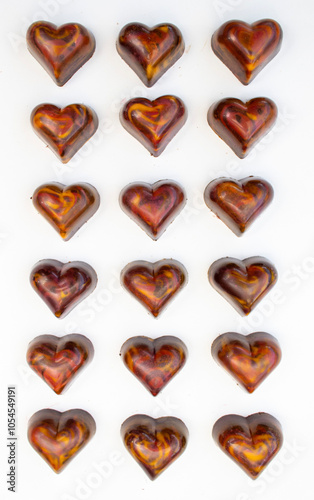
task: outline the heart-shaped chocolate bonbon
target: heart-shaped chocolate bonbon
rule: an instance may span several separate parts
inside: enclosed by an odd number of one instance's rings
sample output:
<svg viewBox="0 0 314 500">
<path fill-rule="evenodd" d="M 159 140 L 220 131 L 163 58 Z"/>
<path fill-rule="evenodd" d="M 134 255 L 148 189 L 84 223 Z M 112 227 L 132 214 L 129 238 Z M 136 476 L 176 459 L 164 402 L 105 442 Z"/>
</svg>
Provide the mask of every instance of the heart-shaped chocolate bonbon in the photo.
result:
<svg viewBox="0 0 314 500">
<path fill-rule="evenodd" d="M 183 265 L 172 259 L 164 259 L 154 263 L 143 261 L 136 261 L 129 264 L 121 271 L 121 280 L 124 287 L 156 318 L 168 303 L 182 288 L 186 284 L 187 278 L 187 274 Z"/>
<path fill-rule="evenodd" d="M 262 257 L 252 257 L 242 260 L 227 257 L 218 260 L 213 263 L 209 269 L 208 275 L 210 283 L 241 315 L 248 315 L 264 297 L 276 283 L 277 279 L 277 273 L 276 269 L 270 261 Z"/>
<path fill-rule="evenodd" d="M 151 393 L 155 397 L 185 364 L 187 355 L 187 349 L 184 343 L 176 337 L 170 336 L 165 336 L 154 339 L 142 336 L 131 338 L 124 343 L 121 349 L 121 355 L 125 365 L 141 382 Z"/>
<path fill-rule="evenodd" d="M 160 24 L 151 28 L 140 23 L 130 23 L 121 29 L 117 43 L 117 48 L 118 52 L 125 62 L 131 67 L 146 86 L 149 87 L 153 86 L 156 82 L 182 55 L 184 51 L 184 42 L 181 33 L 177 27 L 171 24 Z"/>
<path fill-rule="evenodd" d="M 249 176 L 238 181 L 230 178 L 218 178 L 209 183 L 204 192 L 204 199 L 206 204 L 237 236 L 241 236 L 252 223 L 271 202 L 274 194 L 272 186 L 266 181 L 258 177 Z"/>
<path fill-rule="evenodd" d="M 208 123 L 214 131 L 234 152 L 238 157 L 242 159 L 247 156 L 256 145 L 270 130 L 275 123 L 277 116 L 277 107 L 273 101 L 264 97 L 257 97 L 245 103 L 238 99 L 234 98 L 226 98 L 213 104 L 208 111 Z"/>
<path fill-rule="evenodd" d="M 227 415 L 220 418 L 215 424 L 213 428 L 213 438 L 220 448 L 248 474 L 252 479 L 256 479 L 278 452 L 282 445 L 283 437 L 280 423 L 272 416 L 266 413 L 257 413 L 246 417 L 238 415 Z"/>
<path fill-rule="evenodd" d="M 88 364 L 93 359 L 94 349 L 91 341 L 84 336 L 79 334 L 70 334 L 62 337 L 58 337 L 51 335 L 42 335 L 35 338 L 29 345 L 27 353 L 27 361 L 30 367 L 53 389 L 56 394 L 61 394 L 69 385 L 80 370 Z"/>
<path fill-rule="evenodd" d="M 177 184 L 171 181 L 159 181 L 153 184 L 141 183 L 133 183 L 125 187 L 120 194 L 120 206 L 152 239 L 157 240 L 175 218 L 185 205 L 186 197 L 184 190 Z"/>
<path fill-rule="evenodd" d="M 166 95 L 151 101 L 145 98 L 137 98 L 129 100 L 122 109 L 120 115 L 120 121 L 124 128 L 144 146 L 145 146 L 152 155 L 157 157 L 161 154 L 172 139 L 186 122 L 187 116 L 184 104 L 179 98 L 172 95 Z"/>
<path fill-rule="evenodd" d="M 77 152 L 93 135 L 96 131 L 98 126 L 98 119 L 96 113 L 90 108 L 82 104 L 71 104 L 62 109 L 52 104 L 41 104 L 34 109 L 31 115 L 31 123 L 36 133 L 64 164 L 68 162 Z"/>
<path fill-rule="evenodd" d="M 64 241 L 68 240 L 77 232 L 80 227 L 92 217 L 99 207 L 100 201 L 100 197 L 96 189 L 92 186 L 86 183 L 77 184 L 68 186 L 58 183 L 51 183 L 42 185 L 35 190 L 32 199 L 35 207 L 60 235 Z"/>
<path fill-rule="evenodd" d="M 188 436 L 188 431 L 184 423 L 180 420 L 174 417 L 165 417 L 154 419 L 146 415 L 133 415 L 124 422 L 121 427 L 121 435 L 126 447 L 136 461 L 145 471 L 151 480 L 155 479 L 175 460 L 182 454 L 186 447 Z"/>
<path fill-rule="evenodd" d="M 79 69 L 91 58 L 95 50 L 95 40 L 93 35 L 83 26 L 77 23 L 71 23 L 63 25 L 59 27 L 51 23 L 43 21 L 37 21 L 30 26 L 27 33 L 27 45 L 30 52 L 35 58 L 45 69 L 58 86 L 63 86 L 74 74 Z"/>
<path fill-rule="evenodd" d="M 229 332 L 219 336 L 213 343 L 211 350 L 213 358 L 233 376 L 249 393 L 253 393 L 254 391 L 276 367 L 279 363 L 281 359 L 281 350 L 278 342 L 276 338 L 269 334 L 264 332 L 256 332 L 246 336 L 233 332 Z"/>
<path fill-rule="evenodd" d="M 212 38 L 212 49 L 217 56 L 233 73 L 240 81 L 243 85 L 248 85 L 257 75 L 275 56 L 279 52 L 282 41 L 282 31 L 280 26 L 276 21 L 269 19 L 263 19 L 252 24 L 248 24 L 242 21 L 235 20 L 229 21 L 221 26 L 214 34 Z"/>
<path fill-rule="evenodd" d="M 71 262 L 64 264 L 59 261 L 51 259 L 39 261 L 34 267 L 31 272 L 30 279 L 31 285 L 57 318 L 65 317 L 69 312 L 90 294 L 95 289 L 97 282 L 97 275 L 93 268 L 89 265 L 83 262 Z"/>
<path fill-rule="evenodd" d="M 31 418 L 28 425 L 28 438 L 31 445 L 56 473 L 60 473 L 64 468 L 90 440 L 96 432 L 96 425 L 92 416 L 86 411 L 79 409 L 70 410 L 63 413 L 52 409 L 44 409 L 35 413 Z"/>
</svg>

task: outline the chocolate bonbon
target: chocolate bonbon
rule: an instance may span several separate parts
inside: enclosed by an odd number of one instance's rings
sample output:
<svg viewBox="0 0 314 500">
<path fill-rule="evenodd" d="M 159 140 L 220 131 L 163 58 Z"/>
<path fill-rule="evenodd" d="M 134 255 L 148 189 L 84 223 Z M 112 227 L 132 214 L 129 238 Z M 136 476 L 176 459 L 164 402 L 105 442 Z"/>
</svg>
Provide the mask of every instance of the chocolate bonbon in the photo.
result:
<svg viewBox="0 0 314 500">
<path fill-rule="evenodd" d="M 31 123 L 34 130 L 39 137 L 64 164 L 70 161 L 77 152 L 93 135 L 96 131 L 98 126 L 98 119 L 96 113 L 90 108 L 82 104 L 71 104 L 62 109 L 52 104 L 40 104 L 32 111 L 31 118 Z"/>
<path fill-rule="evenodd" d="M 213 263 L 209 269 L 208 276 L 210 283 L 241 315 L 248 315 L 264 297 L 276 283 L 278 275 L 276 269 L 271 262 L 263 257 L 252 257 L 242 260 L 226 257 L 218 260 Z"/>
<path fill-rule="evenodd" d="M 184 43 L 182 35 L 178 28 L 171 24 L 160 24 L 151 28 L 140 23 L 130 23 L 121 29 L 117 43 L 117 51 L 122 58 L 134 71 L 147 87 L 153 86 L 162 75 L 181 57 L 184 52 Z"/>
<path fill-rule="evenodd" d="M 215 424 L 213 428 L 213 438 L 220 448 L 253 479 L 256 479 L 275 456 L 281 448 L 283 440 L 281 425 L 272 415 L 265 413 L 258 413 L 245 417 L 238 415 L 227 415 L 220 418 Z"/>
<path fill-rule="evenodd" d="M 264 332 L 258 332 L 252 333 L 246 336 L 233 332 L 228 332 L 217 337 L 213 343 L 211 350 L 213 358 L 235 378 L 249 393 L 253 393 L 254 391 L 276 367 L 281 359 L 281 350 L 278 342 L 276 338 L 269 334 Z"/>
<path fill-rule="evenodd" d="M 188 436 L 188 431 L 184 423 L 176 417 L 164 417 L 155 419 L 146 415 L 139 415 L 130 416 L 121 426 L 121 435 L 125 445 L 132 456 L 143 469 L 151 480 L 155 479 L 175 460 L 182 454 L 186 447 Z"/>
<path fill-rule="evenodd" d="M 79 334 L 71 334 L 61 337 L 50 335 L 42 335 L 37 337 L 30 342 L 27 352 L 27 361 L 29 365 L 49 386 L 57 394 L 63 393 L 76 376 L 81 369 L 89 364 L 93 357 L 94 349 L 91 341 L 84 336 Z"/>
<path fill-rule="evenodd" d="M 185 364 L 187 356 L 187 349 L 184 343 L 176 337 L 170 336 L 165 336 L 153 339 L 143 336 L 139 336 L 128 339 L 121 348 L 121 355 L 125 365 L 140 381 L 151 393 L 154 397 L 160 392 Z"/>
<path fill-rule="evenodd" d="M 31 271 L 30 278 L 30 283 L 36 292 L 57 318 L 63 318 L 95 289 L 97 282 L 97 275 L 93 268 L 89 265 L 83 262 L 71 262 L 63 264 L 59 261 L 52 259 L 45 259 L 38 262 Z"/>
<path fill-rule="evenodd" d="M 56 473 L 60 473 L 91 439 L 95 433 L 96 429 L 96 425 L 92 416 L 87 412 L 81 409 L 75 409 L 61 412 L 51 409 L 43 409 L 34 414 L 31 418 L 28 425 L 28 438 L 31 445 Z"/>
<path fill-rule="evenodd" d="M 96 189 L 89 184 L 84 183 L 67 186 L 60 183 L 51 183 L 42 185 L 37 188 L 34 193 L 32 199 L 34 206 L 39 212 L 52 226 L 60 235 L 64 241 L 69 240 L 80 228 L 85 223 L 92 217 L 99 207 L 100 201 L 100 197 Z"/>
<path fill-rule="evenodd" d="M 35 58 L 44 68 L 58 86 L 63 86 L 74 74 L 79 69 L 91 58 L 95 50 L 95 40 L 93 35 L 83 25 L 76 23 L 69 23 L 59 27 L 49 22 L 41 21 L 37 21 L 30 26 L 27 32 L 27 45 L 30 52 Z"/>
<path fill-rule="evenodd" d="M 258 177 L 249 176 L 238 181 L 230 178 L 218 178 L 209 183 L 204 192 L 204 199 L 206 204 L 237 236 L 241 236 L 247 229 L 272 201 L 274 193 L 272 186 L 266 181 Z"/>
<path fill-rule="evenodd" d="M 280 26 L 276 21 L 269 19 L 263 19 L 252 24 L 248 24 L 243 21 L 235 20 L 229 21 L 222 25 L 214 34 L 212 38 L 212 49 L 217 56 L 232 72 L 240 81 L 243 85 L 248 85 L 257 75 L 276 55 L 280 49 L 282 41 L 282 31 Z"/>
<path fill-rule="evenodd" d="M 158 157 L 164 150 L 169 143 L 186 122 L 187 114 L 184 104 L 178 97 L 171 95 L 166 95 L 151 101 L 145 98 L 135 98 L 128 101 L 123 107 L 120 114 L 120 120 L 123 127 L 145 147 L 153 156 Z"/>
<path fill-rule="evenodd" d="M 245 158 L 262 138 L 269 132 L 275 123 L 277 116 L 277 107 L 273 101 L 264 97 L 257 97 L 245 103 L 238 99 L 234 98 L 229 98 L 223 99 L 213 104 L 210 108 L 207 116 L 209 125 L 214 131 L 234 152 L 241 159 Z"/>
<path fill-rule="evenodd" d="M 121 271 L 121 281 L 126 290 L 132 294 L 154 317 L 158 316 L 168 303 L 183 287 L 187 281 L 187 274 L 183 265 L 172 259 L 165 259 L 152 263 L 145 261 L 136 261 L 129 264 Z"/>
<path fill-rule="evenodd" d="M 186 197 L 184 190 L 178 184 L 171 181 L 166 180 L 164 181 L 159 181 L 153 184 L 143 183 L 133 183 L 125 187 L 120 194 L 120 206 L 152 239 L 157 240 L 175 218 L 185 205 Z"/>
</svg>

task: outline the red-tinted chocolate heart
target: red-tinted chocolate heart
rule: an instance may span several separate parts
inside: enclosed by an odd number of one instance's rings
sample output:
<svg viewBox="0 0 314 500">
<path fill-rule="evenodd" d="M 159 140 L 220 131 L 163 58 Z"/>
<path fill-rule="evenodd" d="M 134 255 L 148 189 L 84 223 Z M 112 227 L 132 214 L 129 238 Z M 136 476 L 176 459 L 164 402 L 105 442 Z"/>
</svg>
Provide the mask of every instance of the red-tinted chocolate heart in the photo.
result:
<svg viewBox="0 0 314 500">
<path fill-rule="evenodd" d="M 87 62 L 92 56 L 95 50 L 95 40 L 93 35 L 83 26 L 77 23 L 70 23 L 58 27 L 51 23 L 42 21 L 39 21 L 32 24 L 29 28 L 27 34 L 27 43 L 29 51 L 44 68 L 52 78 L 58 86 L 62 86 L 73 76 L 75 72 Z"/>
<path fill-rule="evenodd" d="M 152 239 L 157 240 L 175 218 L 185 205 L 186 197 L 184 190 L 177 184 L 171 181 L 159 181 L 153 184 L 140 183 L 134 183 L 129 185 L 123 189 L 120 195 L 120 206 Z"/>
<path fill-rule="evenodd" d="M 82 262 L 71 262 L 64 264 L 56 260 L 50 259 L 39 261 L 31 271 L 30 280 L 32 286 L 36 292 L 46 304 L 57 318 L 65 317 L 69 312 L 90 294 L 95 289 L 97 282 L 97 275 L 93 268 L 87 264 Z"/>
<path fill-rule="evenodd" d="M 269 19 L 264 19 L 251 24 L 236 20 L 230 21 L 221 26 L 214 34 L 212 38 L 212 49 L 217 56 L 233 73 L 240 81 L 243 85 L 248 85 L 257 75 L 275 56 L 279 52 L 282 41 L 282 31 L 280 26 L 276 21 Z"/>
<path fill-rule="evenodd" d="M 181 33 L 176 26 L 169 24 L 160 24 L 151 28 L 139 23 L 130 23 L 121 29 L 117 43 L 117 48 L 118 52 L 122 58 L 135 72 L 147 87 L 153 86 L 156 82 L 182 55 L 184 51 L 184 42 Z"/>
<path fill-rule="evenodd" d="M 53 389 L 56 394 L 61 394 L 69 385 L 80 370 L 88 364 L 93 359 L 94 349 L 92 343 L 85 336 L 77 334 L 71 334 L 60 338 L 52 335 L 42 335 L 34 339 L 29 345 L 27 353 L 27 361 L 30 367 Z"/>
<path fill-rule="evenodd" d="M 156 318 L 168 303 L 180 290 L 186 284 L 187 278 L 187 274 L 185 269 L 182 264 L 172 259 L 164 259 L 154 263 L 143 261 L 136 261 L 129 264 L 121 271 L 121 280 L 124 287 Z"/>
<path fill-rule="evenodd" d="M 262 257 L 253 257 L 242 260 L 227 257 L 218 260 L 213 263 L 209 269 L 208 276 L 210 283 L 241 315 L 248 315 L 264 297 L 276 283 L 277 279 L 277 271 L 270 261 Z"/>
<path fill-rule="evenodd" d="M 208 111 L 208 123 L 214 131 L 234 152 L 241 159 L 247 156 L 255 146 L 270 130 L 275 123 L 277 116 L 277 108 L 274 102 L 269 99 L 260 96 L 245 103 L 236 98 L 227 98 L 213 104 Z"/>
<path fill-rule="evenodd" d="M 266 413 L 258 413 L 245 417 L 238 415 L 227 415 L 220 418 L 215 424 L 213 428 L 213 438 L 220 448 L 253 479 L 256 479 L 278 452 L 282 445 L 283 437 L 280 423 L 272 416 Z"/>
<path fill-rule="evenodd" d="M 77 184 L 68 186 L 58 183 L 50 183 L 42 185 L 35 190 L 32 198 L 34 206 L 45 219 L 49 222 L 65 241 L 69 240 L 80 228 L 85 223 L 92 217 L 99 207 L 100 199 L 98 192 L 94 187 L 86 183 Z"/>
<path fill-rule="evenodd" d="M 170 336 L 165 336 L 154 339 L 142 336 L 131 338 L 123 344 L 120 354 L 126 366 L 141 382 L 151 393 L 155 397 L 185 364 L 187 355 L 187 349 L 184 343 L 176 337 Z"/>
<path fill-rule="evenodd" d="M 60 473 L 64 468 L 90 440 L 96 432 L 96 425 L 92 416 L 86 411 L 79 409 L 70 410 L 63 413 L 50 409 L 45 409 L 39 411 L 32 416 L 28 425 L 28 438 L 31 445 L 56 473 Z"/>
<path fill-rule="evenodd" d="M 204 192 L 204 199 L 206 204 L 237 236 L 241 236 L 252 223 L 271 202 L 273 198 L 273 188 L 268 182 L 258 177 L 249 176 L 238 181 L 230 178 L 218 178 L 209 183 Z"/>
<path fill-rule="evenodd" d="M 41 104 L 34 109 L 31 115 L 31 123 L 36 133 L 64 164 L 68 162 L 77 152 L 93 135 L 96 131 L 98 126 L 98 119 L 96 113 L 90 108 L 81 104 L 73 104 L 61 109 L 51 104 Z"/>
<path fill-rule="evenodd" d="M 233 332 L 229 332 L 221 335 L 213 342 L 211 351 L 214 359 L 230 373 L 249 393 L 253 393 L 254 391 L 276 367 L 279 363 L 281 359 L 281 350 L 278 342 L 276 338 L 269 334 L 264 332 L 256 332 L 246 336 Z"/>
<path fill-rule="evenodd" d="M 174 417 L 165 417 L 154 419 L 146 415 L 133 415 L 126 420 L 122 425 L 121 430 L 121 435 L 126 447 L 135 460 L 143 469 L 147 474 L 151 480 L 155 479 L 175 460 L 182 454 L 186 447 L 188 436 L 188 431 L 184 423 L 180 420 Z"/>
<path fill-rule="evenodd" d="M 165 95 L 153 101 L 145 98 L 137 98 L 129 100 L 124 106 L 121 111 L 120 116 L 121 123 L 125 129 L 143 145 L 144 145 L 153 156 L 157 157 L 161 154 L 172 139 L 186 122 L 187 116 L 184 104 L 179 98 L 171 95 Z"/>
</svg>

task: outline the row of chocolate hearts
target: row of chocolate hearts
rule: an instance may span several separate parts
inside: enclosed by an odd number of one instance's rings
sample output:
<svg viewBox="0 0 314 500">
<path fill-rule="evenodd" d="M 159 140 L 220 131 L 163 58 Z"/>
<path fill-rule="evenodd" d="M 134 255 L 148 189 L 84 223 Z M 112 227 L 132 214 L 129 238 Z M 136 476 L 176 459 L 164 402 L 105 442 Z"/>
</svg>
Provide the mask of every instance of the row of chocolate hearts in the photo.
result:
<svg viewBox="0 0 314 500">
<path fill-rule="evenodd" d="M 219 178 L 210 182 L 204 191 L 204 199 L 206 204 L 237 236 L 241 236 L 271 202 L 273 198 L 273 188 L 268 182 L 258 177 L 251 176 L 238 181 L 228 178 Z M 183 188 L 173 181 L 165 180 L 153 184 L 143 183 L 132 183 L 125 187 L 120 194 L 120 205 L 123 211 L 143 229 L 153 240 L 157 240 L 181 211 L 186 203 L 186 195 Z M 35 207 L 60 235 L 64 241 L 68 240 L 95 214 L 100 204 L 100 197 L 98 191 L 91 185 L 84 183 L 67 186 L 54 182 L 42 185 L 36 189 L 32 197 L 33 203 Z"/>
<path fill-rule="evenodd" d="M 215 441 L 222 450 L 253 479 L 257 478 L 282 447 L 283 437 L 280 423 L 272 416 L 266 413 L 257 413 L 246 417 L 235 415 L 226 415 L 222 417 L 214 424 L 212 434 Z M 188 429 L 180 419 L 171 416 L 155 419 L 146 415 L 138 414 L 128 418 L 121 426 L 121 436 L 127 449 L 135 460 L 143 469 L 151 480 L 156 478 L 176 459 L 182 454 L 186 447 L 188 438 Z M 64 468 L 85 445 L 89 442 L 96 432 L 96 424 L 92 416 L 87 412 L 81 409 L 69 410 L 63 413 L 50 409 L 45 409 L 37 412 L 30 419 L 28 429 L 28 438 L 31 445 L 56 473 L 60 473 Z"/>
<path fill-rule="evenodd" d="M 278 113 L 276 105 L 272 100 L 265 97 L 258 97 L 245 102 L 235 98 L 225 98 L 213 104 L 209 109 L 207 118 L 210 126 L 214 131 L 234 152 L 241 159 L 245 158 L 262 138 L 269 132 L 275 123 Z M 187 119 L 187 112 L 183 101 L 174 95 L 164 95 L 152 101 L 146 98 L 134 98 L 125 103 L 120 114 L 120 120 L 123 127 L 145 147 L 154 157 L 158 157 L 182 127 Z M 37 105 L 31 115 L 31 123 L 36 133 L 65 165 L 93 135 L 96 131 L 98 126 L 98 117 L 92 109 L 82 104 L 71 104 L 62 109 L 52 104 L 45 104 Z"/>
<path fill-rule="evenodd" d="M 252 393 L 278 365 L 281 359 L 281 351 L 278 341 L 270 334 L 263 332 L 256 332 L 246 336 L 233 332 L 229 332 L 218 336 L 213 343 L 211 350 L 213 358 L 235 378 L 243 388 Z M 30 342 L 27 352 L 27 361 L 29 365 L 49 386 L 58 395 L 63 393 L 81 369 L 89 364 L 93 358 L 94 352 L 93 345 L 89 339 L 79 334 L 70 334 L 63 337 L 58 337 L 51 335 L 41 335 Z M 187 347 L 179 338 L 167 335 L 153 339 L 143 336 L 132 337 L 123 344 L 120 354 L 126 366 L 153 396 L 157 395 L 184 366 L 188 355 Z"/>
<path fill-rule="evenodd" d="M 209 268 L 208 277 L 211 284 L 241 315 L 248 315 L 273 287 L 277 280 L 277 271 L 271 262 L 262 257 L 253 257 L 242 260 L 227 257 L 215 261 Z M 49 259 L 39 261 L 31 271 L 30 281 L 33 288 L 57 318 L 63 318 L 95 289 L 97 282 L 97 275 L 93 268 L 84 262 L 71 262 L 64 264 L 56 260 Z M 172 259 L 165 259 L 153 263 L 142 261 L 131 262 L 121 271 L 121 282 L 125 289 L 133 295 L 153 316 L 157 317 L 170 301 L 187 283 L 187 272 L 183 265 Z"/>
<path fill-rule="evenodd" d="M 230 21 L 221 26 L 214 34 L 212 38 L 212 49 L 217 56 L 235 75 L 245 85 L 249 84 L 256 76 L 275 56 L 279 52 L 282 41 L 282 31 L 280 26 L 276 21 L 269 19 L 264 19 L 251 24 L 236 20 Z M 62 86 L 91 58 L 95 50 L 95 38 L 85 27 L 77 23 L 69 23 L 58 27 L 48 22 L 38 21 L 31 25 L 27 33 L 27 43 L 29 51 L 46 70 L 58 86 Z M 181 32 L 177 27 L 171 24 L 160 24 L 151 28 L 140 23 L 130 23 L 121 29 L 117 43 L 117 51 L 125 62 L 131 67 L 146 86 L 150 87 L 183 55 L 185 46 Z"/>
</svg>

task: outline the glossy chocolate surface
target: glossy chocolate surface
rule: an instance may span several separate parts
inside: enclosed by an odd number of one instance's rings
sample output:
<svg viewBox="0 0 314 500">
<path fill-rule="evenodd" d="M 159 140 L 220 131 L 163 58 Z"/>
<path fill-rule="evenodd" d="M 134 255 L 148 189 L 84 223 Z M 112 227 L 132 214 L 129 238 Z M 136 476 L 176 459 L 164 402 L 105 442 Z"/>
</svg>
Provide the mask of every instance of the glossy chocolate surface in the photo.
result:
<svg viewBox="0 0 314 500">
<path fill-rule="evenodd" d="M 68 410 L 63 413 L 52 409 L 43 409 L 34 414 L 31 418 L 28 425 L 28 438 L 31 445 L 56 473 L 60 473 L 77 454 L 88 443 L 95 433 L 96 429 L 96 425 L 92 416 L 86 411 L 79 409 Z"/>
<path fill-rule="evenodd" d="M 269 19 L 263 19 L 252 24 L 248 24 L 242 21 L 235 20 L 229 21 L 221 26 L 214 34 L 212 38 L 212 49 L 217 56 L 232 72 L 240 81 L 243 85 L 248 85 L 257 75 L 276 55 L 280 49 L 282 41 L 282 31 L 280 26 L 276 21 Z"/>
<path fill-rule="evenodd" d="M 93 357 L 94 353 L 93 343 L 83 335 L 77 334 L 70 334 L 62 337 L 58 337 L 51 335 L 42 335 L 37 337 L 30 342 L 27 352 L 27 361 L 29 365 L 49 386 L 56 394 L 61 394 L 70 384 L 79 372 L 89 364 Z"/>
<path fill-rule="evenodd" d="M 224 416 L 217 421 L 213 428 L 213 438 L 220 448 L 253 479 L 256 479 L 279 451 L 282 445 L 283 437 L 280 423 L 272 415 L 265 413 L 258 413 L 245 417 L 238 415 L 228 415 Z"/>
<path fill-rule="evenodd" d="M 256 332 L 246 336 L 233 332 L 228 332 L 217 337 L 213 343 L 211 350 L 213 358 L 235 378 L 238 383 L 250 393 L 254 391 L 276 367 L 279 363 L 281 359 L 281 349 L 276 338 L 269 334 L 264 332 Z"/>
<path fill-rule="evenodd" d="M 94 134 L 98 127 L 98 119 L 96 113 L 90 108 L 82 104 L 71 104 L 62 109 L 52 104 L 41 104 L 32 111 L 31 118 L 31 123 L 34 130 L 39 137 L 64 164 L 69 162 L 70 160 L 77 152 Z"/>
<path fill-rule="evenodd" d="M 245 103 L 238 99 L 234 98 L 226 98 L 213 104 L 208 111 L 208 123 L 214 131 L 234 152 L 238 157 L 242 159 L 247 156 L 256 145 L 271 129 L 275 123 L 277 116 L 277 107 L 273 101 L 264 97 L 257 97 Z"/>
<path fill-rule="evenodd" d="M 83 26 L 77 23 L 71 23 L 63 25 L 59 27 L 51 23 L 43 21 L 37 21 L 30 26 L 27 33 L 27 45 L 30 52 L 35 58 L 45 69 L 58 86 L 63 86 L 74 74 L 79 69 L 91 58 L 95 50 L 95 40 L 93 35 Z"/>
<path fill-rule="evenodd" d="M 31 271 L 30 282 L 36 292 L 57 318 L 63 318 L 95 289 L 97 282 L 97 275 L 93 268 L 89 265 L 83 262 L 71 262 L 64 264 L 59 261 L 51 259 L 46 259 L 38 262 Z"/>
<path fill-rule="evenodd" d="M 122 58 L 133 70 L 147 87 L 153 86 L 162 75 L 181 57 L 184 52 L 184 42 L 181 33 L 177 27 L 171 24 L 160 24 L 151 28 L 140 23 L 130 23 L 121 29 L 117 43 L 117 51 Z"/>
<path fill-rule="evenodd" d="M 188 431 L 184 423 L 176 417 L 165 417 L 154 419 L 146 415 L 133 415 L 126 420 L 122 425 L 121 430 L 121 435 L 125 445 L 132 456 L 143 469 L 151 480 L 155 479 L 175 460 L 182 454 L 186 447 L 188 436 Z"/>
<path fill-rule="evenodd" d="M 174 182 L 165 180 L 166 181 L 159 181 L 153 184 L 143 183 L 133 183 L 125 187 L 120 194 L 120 205 L 124 212 L 142 228 L 152 239 L 157 240 L 181 211 L 186 203 L 186 196 L 183 188 Z"/>
<path fill-rule="evenodd" d="M 100 197 L 98 192 L 94 187 L 87 183 L 83 183 L 67 186 L 60 183 L 55 183 L 51 183 L 42 185 L 36 189 L 33 195 L 32 200 L 35 207 L 39 212 L 51 225 L 60 235 L 64 241 L 69 240 L 81 227 L 85 223 L 92 217 L 99 207 L 100 201 Z"/>
<path fill-rule="evenodd" d="M 277 273 L 276 269 L 271 262 L 263 257 L 252 257 L 242 260 L 227 257 L 218 260 L 213 263 L 209 269 L 208 276 L 211 285 L 242 315 L 248 315 L 266 295 L 275 284 L 277 280 Z"/>
<path fill-rule="evenodd" d="M 249 176 L 238 181 L 230 178 L 218 178 L 209 183 L 204 192 L 204 199 L 206 204 L 237 236 L 241 236 L 247 229 L 272 201 L 274 194 L 272 186 L 266 181 L 258 177 Z"/>
<path fill-rule="evenodd" d="M 151 101 L 145 98 L 135 98 L 128 101 L 121 110 L 120 119 L 122 126 L 145 147 L 153 156 L 158 157 L 164 150 L 169 143 L 186 122 L 187 114 L 184 104 L 178 97 L 171 95 L 166 95 Z"/>
<path fill-rule="evenodd" d="M 126 290 L 132 294 L 154 317 L 158 316 L 168 303 L 183 287 L 187 281 L 187 272 L 183 265 L 177 261 L 172 259 L 164 259 L 153 263 L 142 261 L 136 261 L 129 264 L 121 271 L 121 281 Z"/>
<path fill-rule="evenodd" d="M 185 364 L 187 356 L 187 349 L 185 345 L 179 338 L 171 336 L 164 336 L 154 339 L 143 336 L 138 336 L 129 339 L 122 345 L 120 354 L 126 367 L 130 370 L 151 393 L 155 397 Z"/>
</svg>

